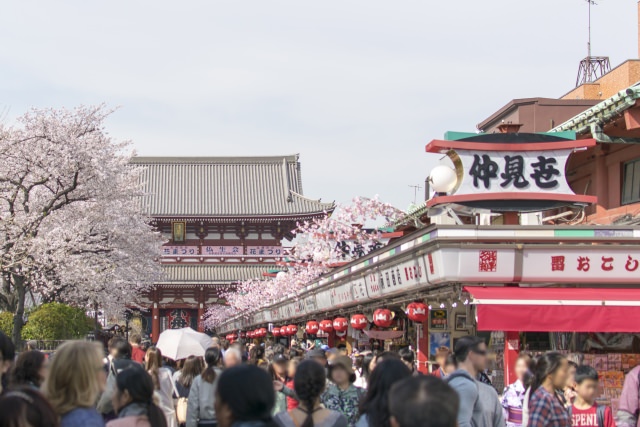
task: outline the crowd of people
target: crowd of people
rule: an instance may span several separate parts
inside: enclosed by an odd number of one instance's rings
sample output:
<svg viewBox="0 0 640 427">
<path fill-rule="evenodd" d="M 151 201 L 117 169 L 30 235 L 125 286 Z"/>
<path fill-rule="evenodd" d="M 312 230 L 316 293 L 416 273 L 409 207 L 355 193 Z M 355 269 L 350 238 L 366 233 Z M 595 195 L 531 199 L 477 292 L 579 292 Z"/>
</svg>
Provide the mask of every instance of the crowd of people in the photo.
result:
<svg viewBox="0 0 640 427">
<path fill-rule="evenodd" d="M 609 407 L 597 405 L 598 374 L 592 367 L 574 365 L 562 354 L 552 351 L 534 359 L 522 353 L 515 364 L 516 381 L 499 396 L 484 374 L 487 362 L 487 346 L 481 338 L 470 336 L 457 339 L 453 353 L 447 348 L 439 348 L 435 357 L 439 367 L 430 375 L 422 375 L 416 368 L 415 354 L 408 347 L 395 352 L 347 354 L 346 347 L 302 349 L 294 340 L 290 345 L 255 343 L 229 343 L 214 337 L 203 358 L 192 356 L 176 362 L 162 357 L 161 351 L 155 347 L 145 348 L 138 334 L 132 334 L 129 340 L 118 337 L 112 339 L 106 349 L 94 342 L 72 341 L 62 344 L 49 359 L 36 349 L 21 352 L 17 357 L 13 342 L 0 332 L 0 427 L 400 427 L 615 427 L 638 427 L 640 367 L 631 371 L 626 379 L 620 410 L 615 418 Z"/>
</svg>

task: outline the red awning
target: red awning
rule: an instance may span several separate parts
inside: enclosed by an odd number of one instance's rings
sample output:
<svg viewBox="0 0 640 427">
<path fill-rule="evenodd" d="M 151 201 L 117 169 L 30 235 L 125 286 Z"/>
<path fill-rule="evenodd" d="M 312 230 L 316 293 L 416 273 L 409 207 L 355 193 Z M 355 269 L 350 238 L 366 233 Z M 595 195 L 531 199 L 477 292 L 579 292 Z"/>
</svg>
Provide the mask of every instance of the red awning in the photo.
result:
<svg viewBox="0 0 640 427">
<path fill-rule="evenodd" d="M 477 307 L 477 316 L 478 330 L 505 331 L 570 332 L 640 332 L 640 289 L 550 288 L 487 287 L 467 287 L 464 289 L 471 294 Z"/>
</svg>

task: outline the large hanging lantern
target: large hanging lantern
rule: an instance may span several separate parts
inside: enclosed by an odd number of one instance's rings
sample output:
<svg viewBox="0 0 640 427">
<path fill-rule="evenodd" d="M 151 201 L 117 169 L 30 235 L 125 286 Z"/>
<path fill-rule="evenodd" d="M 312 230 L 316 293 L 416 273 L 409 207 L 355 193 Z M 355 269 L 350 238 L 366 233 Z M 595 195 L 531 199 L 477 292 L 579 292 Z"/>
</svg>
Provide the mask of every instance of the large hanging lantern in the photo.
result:
<svg viewBox="0 0 640 427">
<path fill-rule="evenodd" d="M 246 332 L 242 331 L 238 333 L 238 339 L 242 339 L 246 338 Z"/>
<path fill-rule="evenodd" d="M 288 335 L 291 336 L 297 335 L 296 334 L 298 329 L 297 326 L 292 324 L 287 326 Z"/>
<path fill-rule="evenodd" d="M 386 328 L 390 327 L 393 321 L 393 315 L 391 311 L 387 309 L 378 309 L 374 311 L 373 320 L 375 325 L 382 328 Z"/>
<path fill-rule="evenodd" d="M 282 326 L 280 329 L 280 335 L 284 337 L 288 336 L 288 333 L 287 326 Z"/>
<path fill-rule="evenodd" d="M 406 313 L 408 317 L 411 321 L 420 323 L 425 322 L 428 318 L 428 309 L 427 305 L 421 302 L 413 302 L 407 305 Z"/>
<path fill-rule="evenodd" d="M 364 330 L 368 326 L 369 322 L 367 318 L 362 314 L 355 314 L 351 316 L 350 323 L 350 324 L 353 329 L 360 330 Z"/>
<path fill-rule="evenodd" d="M 246 337 L 250 339 L 254 338 L 255 334 L 255 331 L 247 331 L 246 336 Z"/>
<path fill-rule="evenodd" d="M 260 337 L 266 337 L 267 335 L 267 329 L 265 328 L 260 328 Z"/>
<path fill-rule="evenodd" d="M 272 330 L 272 335 L 275 337 L 280 337 L 281 335 L 281 331 L 279 327 L 274 327 Z"/>
<path fill-rule="evenodd" d="M 349 323 L 347 319 L 343 317 L 339 317 L 333 320 L 333 329 L 337 332 L 347 332 Z"/>
<path fill-rule="evenodd" d="M 310 335 L 316 335 L 318 332 L 320 328 L 319 323 L 316 321 L 310 321 L 306 323 L 305 332 Z"/>
<path fill-rule="evenodd" d="M 333 330 L 333 322 L 330 320 L 324 320 L 319 323 L 320 330 L 326 333 L 331 333 Z"/>
</svg>

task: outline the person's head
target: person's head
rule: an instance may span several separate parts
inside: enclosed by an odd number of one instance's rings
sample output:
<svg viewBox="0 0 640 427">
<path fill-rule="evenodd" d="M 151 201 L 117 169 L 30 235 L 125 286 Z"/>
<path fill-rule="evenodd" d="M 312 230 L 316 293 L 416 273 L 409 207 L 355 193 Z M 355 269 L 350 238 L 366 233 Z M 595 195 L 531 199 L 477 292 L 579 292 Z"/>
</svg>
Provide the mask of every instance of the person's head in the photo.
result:
<svg viewBox="0 0 640 427">
<path fill-rule="evenodd" d="M 409 369 L 413 371 L 415 368 L 415 355 L 413 351 L 408 347 L 406 347 L 401 349 L 398 353 L 403 363 L 409 367 Z"/>
<path fill-rule="evenodd" d="M 381 363 L 386 360 L 394 359 L 396 360 L 400 360 L 400 357 L 398 353 L 389 351 L 385 351 L 377 355 L 376 363 L 377 365 Z"/>
<path fill-rule="evenodd" d="M 364 356 L 362 364 L 362 376 L 367 380 L 368 380 L 370 376 L 376 365 L 376 359 L 377 359 L 376 355 L 372 353 L 369 353 Z"/>
<path fill-rule="evenodd" d="M 212 341 L 211 345 L 212 347 L 216 347 L 221 348 L 221 342 L 219 337 L 212 337 Z"/>
<path fill-rule="evenodd" d="M 275 393 L 272 380 L 268 373 L 259 367 L 252 365 L 239 365 L 226 370 L 220 375 L 216 389 L 215 412 L 219 427 L 229 427 L 235 422 L 260 421 L 271 422 L 271 412 L 275 403 Z"/>
<path fill-rule="evenodd" d="M 532 395 L 534 391 L 545 384 L 554 389 L 561 390 L 565 388 L 569 374 L 568 369 L 569 365 L 565 356 L 557 352 L 547 352 L 539 357 L 532 368 L 533 378 L 531 385 Z"/>
<path fill-rule="evenodd" d="M 227 368 L 231 368 L 242 364 L 242 356 L 241 352 L 237 348 L 232 346 L 225 352 L 224 357 L 224 366 Z"/>
<path fill-rule="evenodd" d="M 37 351 L 39 350 L 38 346 L 38 342 L 35 340 L 28 340 L 26 344 L 26 351 Z"/>
<path fill-rule="evenodd" d="M 217 376 L 216 368 L 220 365 L 221 357 L 221 352 L 220 348 L 216 347 L 209 347 L 205 353 L 204 360 L 206 367 L 202 375 L 203 380 L 209 383 L 213 383 Z"/>
<path fill-rule="evenodd" d="M 305 406 L 308 413 L 306 418 L 301 427 L 313 427 L 312 412 L 325 388 L 326 384 L 326 376 L 325 369 L 317 363 L 311 360 L 306 360 L 299 364 L 294 380 L 294 389 L 300 402 Z"/>
<path fill-rule="evenodd" d="M 459 404 L 459 396 L 450 386 L 440 379 L 433 376 L 416 376 L 406 378 L 393 386 L 389 393 L 389 409 L 391 417 L 390 422 L 391 427 L 456 427 Z"/>
<path fill-rule="evenodd" d="M 366 394 L 360 405 L 360 415 L 366 414 L 369 421 L 369 425 L 389 425 L 390 416 L 389 407 L 389 393 L 393 385 L 397 382 L 411 376 L 412 372 L 408 366 L 402 361 L 394 359 L 388 359 L 379 364 L 372 373 L 368 381 L 368 386 Z"/>
<path fill-rule="evenodd" d="M 302 358 L 300 357 L 294 357 L 289 361 L 287 369 L 287 376 L 290 378 L 294 378 L 295 374 L 296 374 L 297 368 L 302 360 Z"/>
<path fill-rule="evenodd" d="M 270 363 L 269 369 L 272 374 L 274 378 L 279 377 L 281 378 L 286 377 L 288 370 L 289 358 L 283 354 L 276 354 L 273 359 L 271 365 Z"/>
<path fill-rule="evenodd" d="M 451 354 L 451 352 L 449 348 L 444 346 L 440 346 L 436 351 L 435 356 L 435 360 L 437 364 L 441 367 L 444 367 L 447 359 Z"/>
<path fill-rule="evenodd" d="M 162 365 L 162 353 L 157 347 L 153 346 L 146 351 L 144 359 L 145 364 L 145 368 L 149 371 L 158 370 Z"/>
<path fill-rule="evenodd" d="M 193 356 L 189 356 L 188 358 L 184 360 L 181 372 L 179 381 L 182 386 L 189 388 L 193 382 L 194 379 L 203 372 L 203 363 L 201 358 Z"/>
<path fill-rule="evenodd" d="M 465 336 L 457 340 L 455 345 L 454 354 L 458 367 L 469 370 L 473 370 L 472 376 L 476 376 L 476 373 L 484 371 L 486 368 L 487 354 L 487 348 L 483 338 L 472 336 Z"/>
<path fill-rule="evenodd" d="M 167 427 L 166 419 L 161 409 L 153 403 L 154 389 L 154 385 L 151 376 L 141 367 L 135 366 L 131 366 L 119 372 L 116 378 L 116 391 L 112 398 L 113 409 L 118 413 L 130 404 L 139 404 L 146 408 L 148 420 L 151 426 Z"/>
<path fill-rule="evenodd" d="M 59 427 L 59 417 L 50 404 L 40 392 L 28 387 L 22 387 L 6 393 L 0 397 L 0 427 Z"/>
<path fill-rule="evenodd" d="M 28 351 L 20 354 L 15 363 L 11 372 L 11 387 L 17 387 L 23 385 L 32 385 L 39 388 L 46 378 L 47 372 L 47 365 L 45 355 L 38 351 Z"/>
<path fill-rule="evenodd" d="M 290 358 L 302 357 L 304 354 L 304 350 L 303 352 L 302 348 L 295 346 L 297 347 L 291 347 L 289 351 L 289 354 Z"/>
<path fill-rule="evenodd" d="M 128 341 L 121 337 L 116 338 L 118 339 L 114 339 L 110 352 L 113 358 L 118 359 L 131 359 L 132 349 L 131 345 Z"/>
<path fill-rule="evenodd" d="M 49 372 L 44 386 L 45 393 L 57 414 L 62 415 L 76 408 L 89 408 L 94 406 L 98 397 L 104 388 L 106 380 L 106 372 L 103 365 L 103 350 L 100 344 L 94 342 L 76 341 L 70 341 L 61 345 L 57 350 L 51 362 Z"/>
<path fill-rule="evenodd" d="M 576 389 L 577 395 L 589 404 L 593 404 L 598 394 L 598 373 L 593 367 L 582 365 L 577 367 L 575 374 Z"/>
<path fill-rule="evenodd" d="M 12 364 L 15 357 L 15 347 L 12 341 L 8 336 L 1 332 L 0 333 L 0 377 L 1 377 L 8 372 Z"/>
<path fill-rule="evenodd" d="M 129 335 L 129 343 L 134 346 L 140 346 L 142 342 L 142 338 L 140 334 L 136 333 L 133 333 Z"/>
<path fill-rule="evenodd" d="M 530 355 L 526 353 L 521 353 L 518 357 L 516 361 L 514 369 L 517 379 L 524 383 L 525 379 L 525 375 L 526 375 L 530 368 L 531 362 L 532 360 Z"/>
<path fill-rule="evenodd" d="M 576 383 L 575 376 L 576 378 L 576 373 L 578 366 L 578 364 L 572 361 L 568 361 L 568 375 L 567 382 L 564 388 L 569 388 L 573 389 L 575 387 Z"/>
<path fill-rule="evenodd" d="M 259 346 L 254 346 L 250 349 L 249 354 L 249 363 L 256 365 L 257 365 L 261 362 L 260 361 L 264 360 L 265 355 L 265 351 L 263 347 Z"/>
<path fill-rule="evenodd" d="M 329 379 L 337 385 L 340 386 L 345 386 L 356 381 L 356 376 L 353 370 L 352 363 L 351 359 L 347 356 L 337 356 L 329 366 Z"/>
<path fill-rule="evenodd" d="M 343 343 L 339 344 L 337 345 L 338 355 L 347 356 L 347 351 L 348 353 L 347 346 L 347 345 Z"/>
<path fill-rule="evenodd" d="M 456 362 L 454 356 L 450 354 L 445 360 L 444 364 L 442 367 L 443 372 L 444 371 L 445 375 L 449 375 L 453 373 L 456 369 Z"/>
<path fill-rule="evenodd" d="M 321 349 L 316 349 L 309 351 L 306 356 L 307 359 L 312 360 L 317 363 L 323 367 L 326 367 L 328 362 L 327 359 L 325 351 Z"/>
</svg>

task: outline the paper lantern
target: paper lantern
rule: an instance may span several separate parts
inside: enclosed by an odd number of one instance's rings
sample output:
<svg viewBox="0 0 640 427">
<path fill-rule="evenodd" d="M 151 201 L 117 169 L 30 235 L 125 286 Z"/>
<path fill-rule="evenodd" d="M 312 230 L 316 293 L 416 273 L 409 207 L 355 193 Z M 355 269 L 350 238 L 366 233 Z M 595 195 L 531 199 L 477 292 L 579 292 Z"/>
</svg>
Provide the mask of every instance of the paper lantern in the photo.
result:
<svg viewBox="0 0 640 427">
<path fill-rule="evenodd" d="M 306 325 L 305 330 L 307 334 L 311 335 L 315 335 L 318 333 L 319 329 L 319 323 L 316 321 L 308 321 Z"/>
<path fill-rule="evenodd" d="M 260 328 L 260 337 L 266 337 L 267 335 L 267 329 L 265 328 Z"/>
<path fill-rule="evenodd" d="M 351 316 L 350 323 L 350 324 L 353 329 L 360 330 L 364 330 L 368 326 L 369 322 L 367 318 L 362 314 L 355 314 Z"/>
<path fill-rule="evenodd" d="M 254 338 L 255 334 L 255 331 L 247 331 L 246 336 L 246 337 L 250 339 Z"/>
<path fill-rule="evenodd" d="M 292 324 L 287 326 L 287 331 L 289 336 L 293 336 L 296 335 L 298 329 L 297 326 Z"/>
<path fill-rule="evenodd" d="M 375 325 L 382 328 L 386 328 L 390 327 L 393 321 L 393 315 L 391 311 L 387 309 L 378 309 L 374 311 L 373 320 Z"/>
<path fill-rule="evenodd" d="M 278 337 L 281 336 L 281 332 L 279 327 L 274 327 L 272 330 L 272 334 L 274 337 Z"/>
<path fill-rule="evenodd" d="M 340 317 L 337 318 L 333 320 L 333 329 L 337 332 L 347 332 L 349 323 L 346 318 Z"/>
<path fill-rule="evenodd" d="M 241 331 L 238 336 L 239 339 L 243 339 L 246 338 L 246 333 L 243 331 Z"/>
<path fill-rule="evenodd" d="M 421 323 L 426 321 L 428 318 L 428 309 L 427 305 L 421 302 L 413 302 L 408 304 L 406 312 L 409 319 L 412 321 Z"/>
<path fill-rule="evenodd" d="M 284 337 L 287 336 L 288 336 L 287 326 L 282 326 L 280 329 L 280 335 Z"/>
<path fill-rule="evenodd" d="M 330 320 L 324 320 L 320 322 L 319 326 L 320 330 L 326 333 L 331 333 L 333 330 L 333 322 Z"/>
</svg>

